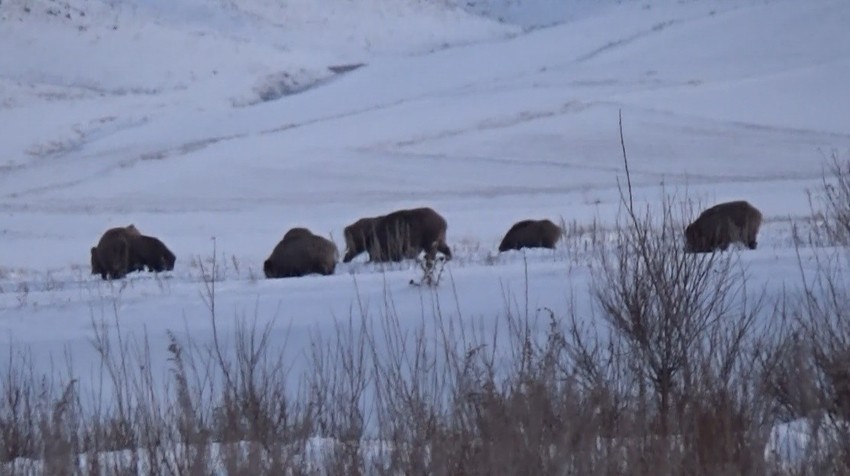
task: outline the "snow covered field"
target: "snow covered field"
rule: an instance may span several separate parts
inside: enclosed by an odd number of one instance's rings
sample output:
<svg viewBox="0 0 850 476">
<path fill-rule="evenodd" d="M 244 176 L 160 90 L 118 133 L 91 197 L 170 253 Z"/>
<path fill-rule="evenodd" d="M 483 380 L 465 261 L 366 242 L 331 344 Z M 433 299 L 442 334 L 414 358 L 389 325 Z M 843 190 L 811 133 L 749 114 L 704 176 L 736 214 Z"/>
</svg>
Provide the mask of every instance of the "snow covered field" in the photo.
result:
<svg viewBox="0 0 850 476">
<path fill-rule="evenodd" d="M 202 341 L 212 335 L 202 282 L 216 252 L 218 317 L 225 332 L 233 329 L 233 317 L 256 314 L 263 323 L 274 318 L 277 340 L 288 334 L 287 351 L 294 363 L 302 358 L 313 332 L 332 329 L 334 319 L 382 312 L 388 291 L 400 316 L 416 325 L 436 295 L 447 312 L 486 322 L 513 306 L 528 306 L 567 313 L 569 292 L 585 292 L 590 273 L 580 236 L 571 236 L 555 251 L 496 254 L 497 244 L 510 225 L 523 218 L 549 218 L 578 226 L 613 227 L 619 203 L 617 181 L 624 179 L 618 127 L 620 109 L 637 200 L 657 204 L 665 189 L 704 204 L 736 199 L 748 199 L 766 215 L 757 250 L 741 253 L 755 281 L 775 291 L 798 276 L 790 223 L 809 214 L 806 190 L 819 184 L 825 157 L 850 158 L 850 39 L 850 3 L 843 0 L 701 1 L 482 0 L 469 2 L 406 0 L 84 1 L 4 0 L 0 5 L 0 343 L 26 346 L 43 369 L 68 350 L 83 382 L 96 371 L 96 355 L 90 343 L 92 318 L 119 319 L 122 332 L 149 334 L 154 361 L 166 376 L 166 330 Z M 343 251 L 342 228 L 359 218 L 419 205 L 431 206 L 448 219 L 448 243 L 456 253 L 436 291 L 408 285 L 421 274 L 414 263 L 395 265 L 384 272 L 362 261 L 339 265 L 335 276 L 262 280 L 262 263 L 288 228 L 301 225 L 334 240 Z M 156 276 L 142 273 L 111 284 L 89 274 L 89 249 L 107 228 L 131 223 L 163 240 L 177 256 L 176 270 Z"/>
</svg>

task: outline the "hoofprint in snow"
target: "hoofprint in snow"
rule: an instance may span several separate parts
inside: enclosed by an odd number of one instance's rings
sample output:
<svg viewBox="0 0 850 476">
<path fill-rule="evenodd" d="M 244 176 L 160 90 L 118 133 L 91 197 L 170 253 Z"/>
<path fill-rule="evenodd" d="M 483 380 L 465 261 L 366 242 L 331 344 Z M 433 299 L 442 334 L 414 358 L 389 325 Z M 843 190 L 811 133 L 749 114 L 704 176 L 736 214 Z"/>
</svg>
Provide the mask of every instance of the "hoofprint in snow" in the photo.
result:
<svg viewBox="0 0 850 476">
<path fill-rule="evenodd" d="M 850 149 L 850 100 L 844 79 L 850 74 L 850 44 L 844 39 L 850 6 L 839 0 L 750 2 L 573 2 L 571 10 L 554 12 L 552 2 L 478 1 L 457 9 L 449 2 L 324 1 L 242 2 L 237 6 L 183 0 L 176 2 L 72 2 L 54 12 L 52 2 L 3 1 L 0 12 L 0 324 L 5 339 L 29 347 L 41 364 L 69 349 L 84 373 L 94 356 L 90 345 L 92 317 L 119 315 L 123 331 L 163 336 L 166 330 L 209 336 L 202 265 L 209 267 L 214 249 L 220 276 L 216 297 L 226 330 L 231 317 L 255 312 L 289 334 L 288 352 L 298 355 L 309 331 L 331 328 L 334 318 L 380 308 L 388 290 L 403 313 L 419 316 L 423 293 L 456 303 L 462 316 L 487 320 L 516 304 L 528 278 L 529 308 L 567 312 L 567 293 L 586 290 L 588 274 L 579 238 L 554 251 L 494 254 L 501 235 L 518 219 L 545 217 L 610 229 L 620 204 L 616 182 L 624 179 L 617 121 L 621 110 L 637 202 L 655 204 L 664 191 L 680 193 L 702 204 L 744 198 L 759 206 L 766 218 L 758 250 L 741 254 L 755 277 L 777 288 L 798 274 L 789 226 L 809 213 L 806 190 L 820 183 L 822 160 L 834 151 L 844 158 Z M 458 252 L 438 291 L 408 285 L 419 274 L 413 263 L 394 265 L 384 272 L 359 262 L 340 266 L 335 276 L 263 281 L 261 264 L 287 228 L 304 225 L 342 246 L 341 228 L 359 218 L 419 204 L 433 207 L 448 219 L 449 242 Z M 88 250 L 107 227 L 131 224 L 164 240 L 179 258 L 175 272 L 106 283 L 89 274 Z"/>
</svg>

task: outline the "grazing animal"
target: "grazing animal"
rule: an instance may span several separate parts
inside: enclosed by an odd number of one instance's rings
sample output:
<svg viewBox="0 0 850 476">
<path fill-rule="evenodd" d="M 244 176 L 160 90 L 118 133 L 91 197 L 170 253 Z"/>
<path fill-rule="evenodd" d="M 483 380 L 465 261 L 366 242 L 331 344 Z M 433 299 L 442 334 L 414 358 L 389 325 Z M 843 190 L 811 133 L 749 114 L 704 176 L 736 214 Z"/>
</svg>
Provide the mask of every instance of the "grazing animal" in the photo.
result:
<svg viewBox="0 0 850 476">
<path fill-rule="evenodd" d="M 339 255 L 336 245 L 326 238 L 313 234 L 309 229 L 299 227 L 290 229 L 272 251 L 271 255 L 264 263 L 264 275 L 270 279 L 275 278 L 298 277 L 311 274 L 330 275 L 334 274 Z"/>
<path fill-rule="evenodd" d="M 156 272 L 160 272 L 173 270 L 176 258 L 173 252 L 159 239 L 152 236 L 142 235 L 138 235 L 130 238 L 131 252 L 131 263 L 140 270 L 146 266 L 149 271 Z"/>
<path fill-rule="evenodd" d="M 118 279 L 131 272 L 148 270 L 158 272 L 169 270 L 173 270 L 176 257 L 165 245 L 162 241 L 154 237 L 144 235 L 132 224 L 126 227 L 118 227 L 107 230 L 96 247 L 91 247 L 91 258 L 92 274 L 100 274 L 103 279 Z"/>
<path fill-rule="evenodd" d="M 740 200 L 721 203 L 707 209 L 701 213 L 697 219 L 685 228 L 685 251 L 693 253 L 702 253 L 711 252 L 718 249 L 725 251 L 731 243 L 739 242 L 745 245 L 750 249 L 757 249 L 757 237 L 762 221 L 762 213 L 747 201 Z"/>
<path fill-rule="evenodd" d="M 131 257 L 131 240 L 141 235 L 138 229 L 132 224 L 125 227 L 117 227 L 108 229 L 101 237 L 96 246 L 91 249 L 91 256 L 92 274 L 100 274 L 102 279 L 119 279 L 124 277 L 129 271 L 141 270 Z"/>
<path fill-rule="evenodd" d="M 503 252 L 509 250 L 518 250 L 524 248 L 537 248 L 535 247 L 554 249 L 556 244 L 563 234 L 563 230 L 557 225 L 550 220 L 546 219 L 538 220 L 527 219 L 515 223 L 508 231 L 499 245 L 499 252 Z"/>
<path fill-rule="evenodd" d="M 452 259 L 452 253 L 446 242 L 447 221 L 439 214 L 428 206 L 418 208 L 397 210 L 388 214 L 375 217 L 362 218 L 343 229 L 346 243 L 346 251 L 343 261 L 347 263 L 363 252 L 368 252 L 370 261 L 377 262 L 399 261 L 416 258 L 421 251 L 425 252 L 428 259 L 433 260 L 439 250 L 447 259 Z"/>
</svg>

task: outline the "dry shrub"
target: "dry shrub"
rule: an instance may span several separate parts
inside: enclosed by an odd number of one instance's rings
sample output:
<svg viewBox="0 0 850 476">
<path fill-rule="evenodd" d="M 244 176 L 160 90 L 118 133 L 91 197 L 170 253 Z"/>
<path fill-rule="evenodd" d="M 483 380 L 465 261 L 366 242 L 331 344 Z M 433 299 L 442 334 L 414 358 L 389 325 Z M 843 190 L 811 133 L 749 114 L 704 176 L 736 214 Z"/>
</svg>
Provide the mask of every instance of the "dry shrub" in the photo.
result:
<svg viewBox="0 0 850 476">
<path fill-rule="evenodd" d="M 591 292 L 605 330 L 592 338 L 575 339 L 577 374 L 587 388 L 597 388 L 618 403 L 607 420 L 615 422 L 604 434 L 634 440 L 625 447 L 630 469 L 640 474 L 758 474 L 763 469 L 759 462 L 771 425 L 769 404 L 756 384 L 761 376 L 752 364 L 756 352 L 766 344 L 771 330 L 758 322 L 765 293 L 748 290 L 746 271 L 734 253 L 686 254 L 680 240 L 683 220 L 676 219 L 671 200 L 665 200 L 658 219 L 649 208 L 640 215 L 627 204 L 626 218 L 611 249 L 601 248 L 596 256 Z M 577 325 L 572 334 L 581 336 Z"/>
<path fill-rule="evenodd" d="M 17 458 L 22 458 L 34 457 L 40 453 L 36 439 L 38 409 L 36 409 L 38 392 L 36 379 L 31 360 L 28 355 L 14 349 L 10 341 L 8 349 L 8 357 L 2 383 L 2 400 L 0 400 L 0 463 L 7 463 Z"/>
<path fill-rule="evenodd" d="M 758 320 L 764 306 L 765 290 L 749 290 L 746 270 L 735 252 L 695 254 L 685 252 L 681 234 L 690 211 L 685 207 L 678 215 L 675 196 L 664 196 L 660 208 L 638 210 L 633 201 L 625 145 L 622 141 L 628 190 L 621 190 L 622 212 L 619 217 L 616 240 L 611 246 L 600 246 L 595 249 L 590 293 L 601 323 L 594 332 L 587 331 L 587 323 L 574 317 L 569 334 L 576 380 L 606 406 L 597 406 L 603 423 L 598 434 L 608 440 L 604 445 L 622 455 L 623 463 L 617 470 L 637 474 L 762 474 L 764 468 L 762 455 L 772 424 L 770 403 L 760 387 L 761 369 L 752 365 L 759 351 L 772 342 L 773 329 Z M 584 470 L 593 474 L 608 470 L 597 464 Z"/>
<path fill-rule="evenodd" d="M 801 285 L 788 290 L 779 300 L 776 313 L 789 323 L 781 344 L 770 357 L 773 368 L 768 380 L 771 393 L 784 421 L 806 421 L 801 437 L 808 441 L 803 455 L 789 470 L 789 474 L 838 474 L 850 472 L 850 371 L 848 367 L 850 352 L 850 286 L 847 273 L 850 262 L 850 163 L 841 165 L 834 154 L 829 169 L 830 177 L 825 176 L 820 190 L 813 194 L 819 200 L 811 202 L 812 214 L 816 219 L 812 234 L 804 239 L 798 238 L 796 248 Z"/>
<path fill-rule="evenodd" d="M 811 233 L 808 239 L 809 244 L 820 246 L 850 246 L 850 160 L 840 160 L 838 154 L 834 152 L 824 170 L 819 189 L 807 191 L 811 213 Z"/>
</svg>

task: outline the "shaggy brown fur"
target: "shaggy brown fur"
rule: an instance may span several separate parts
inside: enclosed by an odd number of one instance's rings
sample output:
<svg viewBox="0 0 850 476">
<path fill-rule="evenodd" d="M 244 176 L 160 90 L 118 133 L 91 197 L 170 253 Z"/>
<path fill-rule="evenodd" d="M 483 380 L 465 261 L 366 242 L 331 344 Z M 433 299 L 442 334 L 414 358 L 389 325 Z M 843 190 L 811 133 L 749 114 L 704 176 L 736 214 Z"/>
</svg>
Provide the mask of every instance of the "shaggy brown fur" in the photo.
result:
<svg viewBox="0 0 850 476">
<path fill-rule="evenodd" d="M 398 210 L 386 215 L 361 219 L 345 228 L 346 253 L 342 262 L 349 262 L 358 255 L 368 251 L 370 261 L 377 262 L 397 261 L 416 258 L 421 251 L 425 252 L 427 258 L 433 260 L 439 250 L 448 259 L 452 259 L 452 253 L 446 242 L 447 221 L 439 214 L 428 206 L 419 208 Z"/>
<path fill-rule="evenodd" d="M 130 242 L 133 238 L 140 236 L 140 233 L 133 224 L 125 227 L 117 227 L 109 229 L 102 235 L 97 245 L 91 249 L 92 274 L 100 274 L 102 279 L 119 279 L 124 277 L 128 272 L 137 270 L 137 265 L 131 257 Z"/>
<path fill-rule="evenodd" d="M 118 279 L 131 272 L 148 270 L 158 272 L 169 270 L 173 270 L 176 257 L 165 245 L 160 239 L 150 236 L 142 235 L 136 227 L 132 224 L 126 227 L 118 227 L 107 230 L 96 247 L 91 247 L 91 258 L 92 274 L 100 274 L 103 279 Z"/>
<path fill-rule="evenodd" d="M 499 245 L 499 252 L 503 252 L 509 250 L 518 250 L 524 248 L 532 248 L 539 247 L 553 249 L 563 233 L 562 229 L 550 220 L 546 219 L 538 220 L 533 220 L 529 219 L 520 221 L 514 224 L 508 231 Z"/>
<path fill-rule="evenodd" d="M 141 270 L 146 266 L 149 271 L 156 272 L 169 271 L 174 269 L 176 257 L 172 251 L 159 239 L 152 236 L 142 235 L 131 237 L 130 242 L 131 247 L 130 251 L 131 266 Z"/>
<path fill-rule="evenodd" d="M 311 236 L 315 236 L 309 229 L 302 227 L 294 227 L 287 231 L 284 236 L 282 240 L 284 241 L 288 241 Z"/>
<path fill-rule="evenodd" d="M 103 270 L 99 262 L 97 255 L 97 248 L 92 246 L 91 251 L 91 275 L 101 274 Z"/>
<path fill-rule="evenodd" d="M 689 252 L 702 253 L 711 252 L 717 249 L 726 250 L 731 243 L 739 242 L 745 245 L 750 249 L 757 249 L 757 237 L 762 221 L 762 213 L 747 201 L 741 200 L 721 203 L 703 211 L 698 218 L 685 228 L 685 250 Z"/>
<path fill-rule="evenodd" d="M 349 262 L 356 256 L 365 251 L 372 250 L 375 246 L 375 236 L 379 221 L 381 217 L 369 217 L 362 218 L 344 228 L 344 237 L 346 245 L 346 252 L 342 262 Z"/>
<path fill-rule="evenodd" d="M 267 278 L 275 278 L 298 277 L 316 273 L 323 275 L 333 275 L 339 256 L 338 249 L 333 242 L 325 238 L 314 234 L 305 228 L 293 228 L 288 231 L 274 249 L 271 255 L 264 263 L 264 273 Z"/>
</svg>

